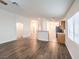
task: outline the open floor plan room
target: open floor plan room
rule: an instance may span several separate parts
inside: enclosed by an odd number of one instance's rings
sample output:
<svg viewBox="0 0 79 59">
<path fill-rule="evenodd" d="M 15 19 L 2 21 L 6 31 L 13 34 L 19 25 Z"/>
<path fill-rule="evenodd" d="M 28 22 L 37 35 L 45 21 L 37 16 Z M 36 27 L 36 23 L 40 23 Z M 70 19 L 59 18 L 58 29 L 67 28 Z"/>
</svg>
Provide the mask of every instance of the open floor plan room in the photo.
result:
<svg viewBox="0 0 79 59">
<path fill-rule="evenodd" d="M 0 59 L 79 59 L 79 27 L 79 0 L 0 0 Z"/>
</svg>

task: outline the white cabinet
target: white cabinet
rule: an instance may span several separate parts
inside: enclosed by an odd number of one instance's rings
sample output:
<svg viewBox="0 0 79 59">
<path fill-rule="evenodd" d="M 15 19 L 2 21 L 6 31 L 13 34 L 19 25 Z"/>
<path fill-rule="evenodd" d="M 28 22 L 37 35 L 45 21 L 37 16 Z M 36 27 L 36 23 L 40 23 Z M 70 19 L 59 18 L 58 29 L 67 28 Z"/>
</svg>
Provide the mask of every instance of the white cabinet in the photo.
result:
<svg viewBox="0 0 79 59">
<path fill-rule="evenodd" d="M 48 31 L 39 31 L 37 36 L 38 40 L 44 41 L 48 41 Z"/>
</svg>

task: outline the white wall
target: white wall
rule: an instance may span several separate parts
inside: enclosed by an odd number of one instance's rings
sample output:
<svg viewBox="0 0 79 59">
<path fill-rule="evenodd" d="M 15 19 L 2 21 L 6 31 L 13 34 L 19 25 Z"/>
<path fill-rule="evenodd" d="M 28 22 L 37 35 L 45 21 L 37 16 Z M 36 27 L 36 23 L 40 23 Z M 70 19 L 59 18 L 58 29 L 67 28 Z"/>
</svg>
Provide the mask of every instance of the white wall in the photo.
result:
<svg viewBox="0 0 79 59">
<path fill-rule="evenodd" d="M 24 36 L 23 34 L 24 37 L 29 37 L 30 35 L 30 19 L 26 17 L 25 16 L 23 21 L 24 27 L 24 34 L 23 32 Z"/>
<path fill-rule="evenodd" d="M 69 18 L 79 11 L 79 0 L 75 0 L 72 6 L 66 16 L 66 18 Z"/>
<path fill-rule="evenodd" d="M 29 18 L 18 15 L 4 10 L 2 9 L 0 9 L 0 44 L 3 43 L 10 41 L 16 40 L 17 34 L 16 27 L 16 23 L 20 22 L 23 23 L 24 27 L 23 28 L 24 32 L 23 30 L 23 36 L 25 37 L 29 37 L 30 35 L 30 19 Z"/>
<path fill-rule="evenodd" d="M 23 24 L 23 37 L 29 37 L 30 35 L 30 19 L 28 17 L 24 17 L 19 15 L 18 16 L 16 20 L 16 24 L 17 23 L 19 22 Z"/>
<path fill-rule="evenodd" d="M 16 38 L 16 15 L 8 12 L 1 9 L 0 10 L 0 44 L 3 43 L 17 39 Z"/>
<path fill-rule="evenodd" d="M 79 45 L 68 38 L 68 34 L 67 31 L 68 33 L 67 29 L 68 27 L 67 26 L 67 21 L 66 23 L 66 45 L 72 57 L 72 59 L 79 59 Z M 79 0 L 75 0 L 75 1 L 68 13 L 66 17 L 66 19 L 68 19 L 72 16 L 79 11 Z"/>
<path fill-rule="evenodd" d="M 79 45 L 73 41 L 69 39 L 66 40 L 66 45 L 71 55 L 72 59 L 79 59 Z"/>
</svg>

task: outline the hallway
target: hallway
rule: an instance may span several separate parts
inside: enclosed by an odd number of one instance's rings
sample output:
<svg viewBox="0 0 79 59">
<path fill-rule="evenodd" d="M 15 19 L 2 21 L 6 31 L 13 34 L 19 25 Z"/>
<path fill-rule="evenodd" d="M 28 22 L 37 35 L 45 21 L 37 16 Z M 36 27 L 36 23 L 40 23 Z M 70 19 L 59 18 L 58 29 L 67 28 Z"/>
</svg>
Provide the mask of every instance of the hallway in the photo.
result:
<svg viewBox="0 0 79 59">
<path fill-rule="evenodd" d="M 26 39 L 21 39 L 19 40 L 6 43 L 0 45 L 0 59 L 72 59 L 68 51 L 68 50 L 65 45 L 62 45 L 56 42 L 41 41 L 38 40 L 35 46 L 33 43 L 31 42 L 33 42 L 32 39 L 24 38 Z"/>
</svg>

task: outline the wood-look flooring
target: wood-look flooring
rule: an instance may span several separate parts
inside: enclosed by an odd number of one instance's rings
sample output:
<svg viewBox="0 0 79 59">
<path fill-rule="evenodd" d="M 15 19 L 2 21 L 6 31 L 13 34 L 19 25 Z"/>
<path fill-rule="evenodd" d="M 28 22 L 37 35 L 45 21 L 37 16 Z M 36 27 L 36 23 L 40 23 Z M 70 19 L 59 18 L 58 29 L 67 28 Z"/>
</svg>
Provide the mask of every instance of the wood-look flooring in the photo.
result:
<svg viewBox="0 0 79 59">
<path fill-rule="evenodd" d="M 34 42 L 30 39 L 25 39 L 21 40 L 18 40 L 6 43 L 0 45 L 0 59 L 72 59 L 68 51 L 68 50 L 65 45 L 62 45 L 55 42 L 56 43 L 51 42 L 37 41 L 37 42 L 35 45 Z"/>
</svg>

